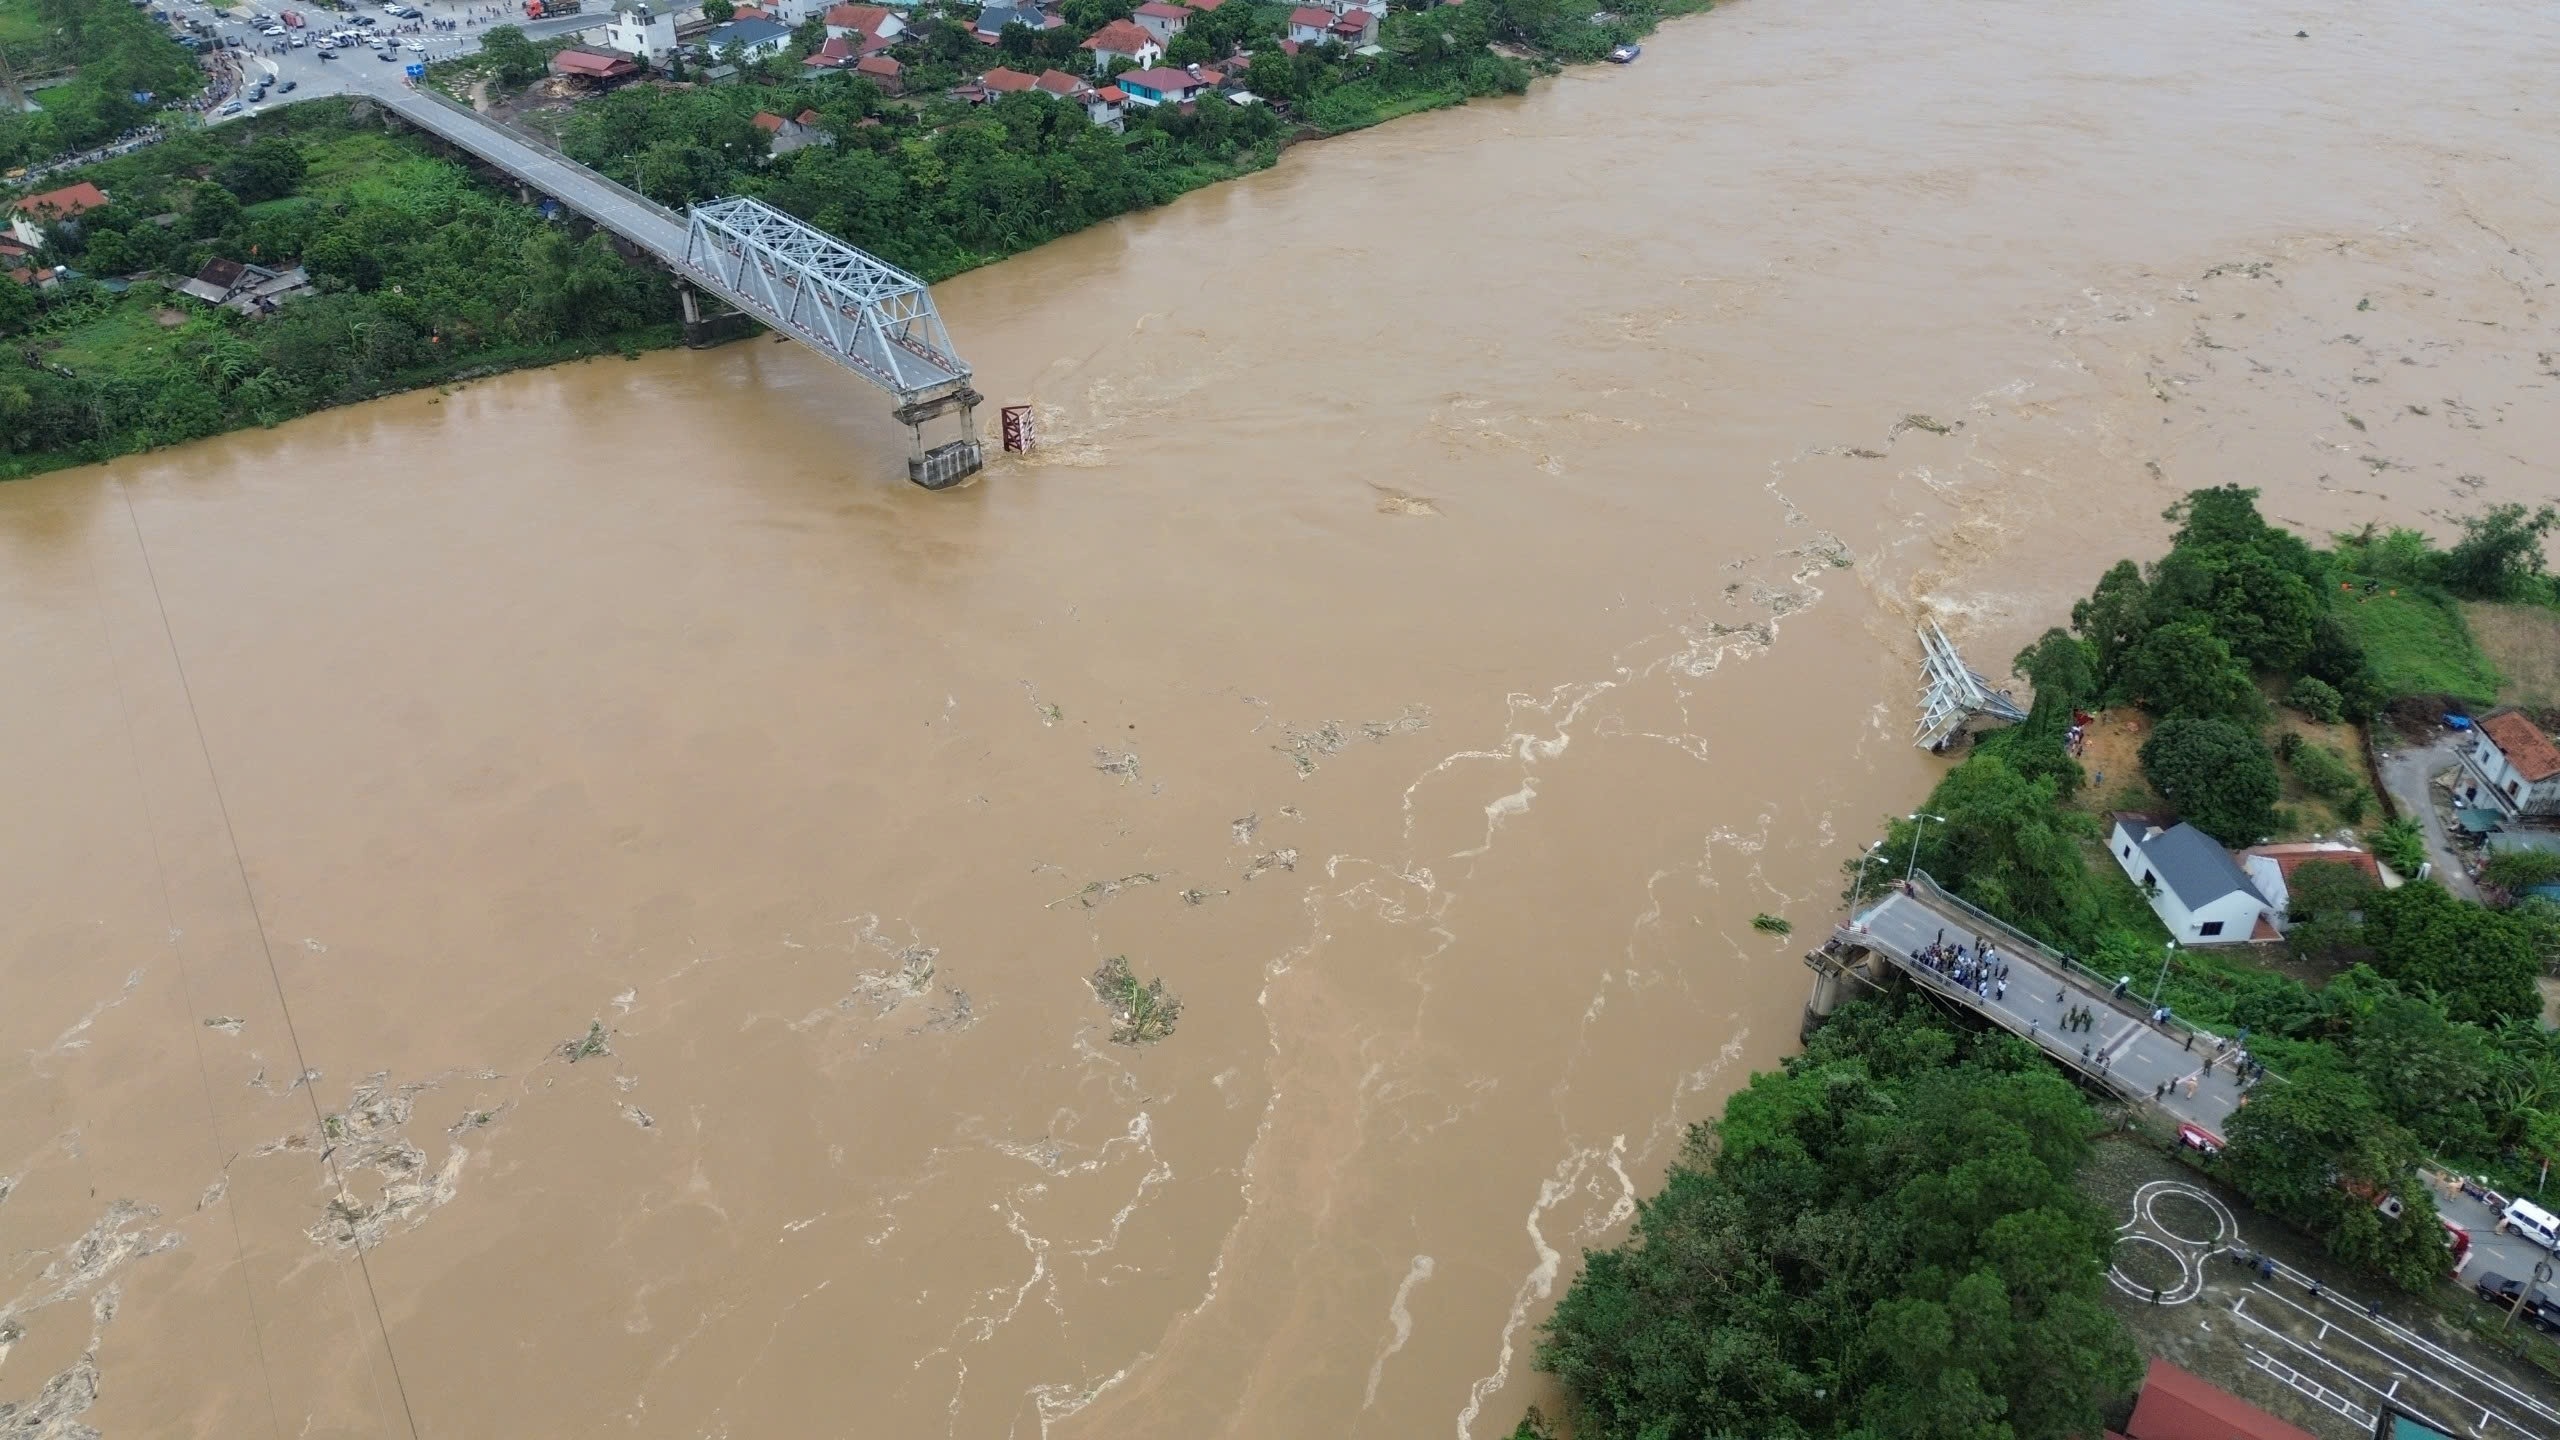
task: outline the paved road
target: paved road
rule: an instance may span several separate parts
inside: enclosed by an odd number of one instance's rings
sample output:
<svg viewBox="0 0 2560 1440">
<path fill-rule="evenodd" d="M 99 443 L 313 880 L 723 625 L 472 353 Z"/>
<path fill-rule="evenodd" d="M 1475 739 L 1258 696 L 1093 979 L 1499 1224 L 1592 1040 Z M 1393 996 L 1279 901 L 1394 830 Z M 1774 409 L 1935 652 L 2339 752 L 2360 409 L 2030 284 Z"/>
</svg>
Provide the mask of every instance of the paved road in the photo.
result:
<svg viewBox="0 0 2560 1440">
<path fill-rule="evenodd" d="M 2214 1053 L 2212 1035 L 2190 1031 L 2174 1020 L 2165 1028 L 2147 1023 L 2148 1006 L 2139 999 L 2145 977 L 2137 977 L 2133 999 L 2117 1003 L 2105 987 L 2067 972 L 2031 949 L 1994 937 L 1994 947 L 2012 967 L 2006 997 L 1981 998 L 1912 959 L 1937 939 L 1972 948 L 1981 923 L 1955 908 L 1896 890 L 1853 922 L 1848 937 L 1892 958 L 1920 982 L 1961 1001 L 2129 1097 L 2151 1100 L 2162 1081 L 2171 1087 L 2157 1105 L 2172 1116 L 2220 1135 L 2242 1095 L 2227 1061 L 2206 1074 L 2205 1063 Z M 2096 1021 L 2090 1029 L 2065 1032 L 2061 1027 L 2066 1013 L 2082 1006 L 2093 1012 Z"/>
<path fill-rule="evenodd" d="M 685 220 L 587 169 L 536 146 L 515 133 L 397 80 L 357 71 L 356 87 L 411 123 L 507 171 L 576 212 L 678 267 L 683 264 L 688 232 Z"/>
<path fill-rule="evenodd" d="M 2383 779 L 2402 815 L 2416 819 L 2426 835 L 2430 857 L 2434 863 L 2434 876 L 2454 895 L 2477 903 L 2480 897 L 2464 866 L 2462 855 L 2450 845 L 2443 808 L 2433 781 L 2435 776 L 2460 765 L 2459 748 L 2468 738 L 2457 733 L 2427 745 L 2381 754 L 2380 767 Z"/>
<path fill-rule="evenodd" d="M 2438 1183 L 2429 1175 L 2437 1206 L 2443 1218 L 2471 1233 L 2474 1252 L 2461 1277 L 2468 1283 L 2487 1271 L 2530 1281 L 2538 1262 L 2552 1262 L 2556 1274 L 2560 1274 L 2560 1258 L 2521 1236 L 2498 1233 L 2498 1211 L 2462 1193 L 2456 1184 Z M 2540 1203 L 2551 1206 L 2554 1198 L 2546 1195 Z M 2560 1294 L 2560 1283 L 2548 1287 Z"/>
</svg>

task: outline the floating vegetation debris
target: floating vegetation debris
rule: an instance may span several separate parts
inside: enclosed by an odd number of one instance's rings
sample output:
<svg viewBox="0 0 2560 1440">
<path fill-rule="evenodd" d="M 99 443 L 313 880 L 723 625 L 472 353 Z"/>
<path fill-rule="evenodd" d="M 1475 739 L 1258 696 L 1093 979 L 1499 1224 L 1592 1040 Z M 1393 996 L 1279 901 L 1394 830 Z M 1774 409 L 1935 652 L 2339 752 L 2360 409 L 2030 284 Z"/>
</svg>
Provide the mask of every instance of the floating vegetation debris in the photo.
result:
<svg viewBox="0 0 2560 1440">
<path fill-rule="evenodd" d="M 1095 909 L 1124 890 L 1159 883 L 1163 877 L 1157 873 L 1143 872 L 1109 880 L 1098 880 L 1090 882 L 1074 893 L 1049 902 L 1045 909 L 1073 903 L 1087 910 Z"/>
<path fill-rule="evenodd" d="M 1898 434 L 1906 430 L 1919 430 L 1938 435 L 1948 435 L 1955 427 L 1922 413 L 1913 413 L 1904 415 L 1893 428 L 1893 433 Z"/>
<path fill-rule="evenodd" d="M 1293 871 L 1299 852 L 1294 848 L 1282 848 L 1258 855 L 1250 863 L 1243 874 L 1243 880 L 1250 881 L 1271 870 Z"/>
<path fill-rule="evenodd" d="M 565 1057 L 573 1064 L 581 1060 L 610 1054 L 606 1031 L 599 1020 L 591 1020 L 589 1029 L 583 1037 L 564 1042 L 561 1048 Z"/>
<path fill-rule="evenodd" d="M 1207 900 L 1228 895 L 1231 891 L 1224 889 L 1206 891 L 1191 887 L 1180 892 L 1180 897 L 1184 904 L 1195 907 L 1204 904 Z"/>
<path fill-rule="evenodd" d="M 881 1016 L 931 989 L 937 974 L 938 947 L 925 944 L 911 929 L 909 941 L 900 943 L 882 931 L 876 916 L 865 915 L 858 920 L 856 934 L 861 943 L 891 960 L 890 967 L 859 972 L 849 993 L 835 1003 L 838 1010 L 847 1013 L 866 1006 Z"/>
<path fill-rule="evenodd" d="M 1885 458 L 1885 451 L 1862 447 L 1852 447 L 1845 452 L 1849 457 L 1869 460 Z"/>
<path fill-rule="evenodd" d="M 239 1034 L 244 1026 L 244 1020 L 239 1017 L 225 1015 L 206 1018 L 203 1022 L 204 1027 L 223 1031 L 232 1034 Z"/>
<path fill-rule="evenodd" d="M 1792 932 L 1792 923 L 1781 916 L 1764 913 L 1755 914 L 1751 923 L 1754 929 L 1771 934 L 1784 936 Z"/>
<path fill-rule="evenodd" d="M 2266 278 L 2272 274 L 2274 267 L 2271 262 L 2263 261 L 2233 262 L 2217 265 L 2205 272 L 2202 278 L 2208 280 L 2231 274 L 2236 274 L 2255 279 Z"/>
<path fill-rule="evenodd" d="M 1140 773 L 1140 757 L 1133 751 L 1116 753 L 1106 747 L 1097 746 L 1094 751 L 1095 769 L 1121 777 L 1125 782 L 1138 780 Z"/>
<path fill-rule="evenodd" d="M 1094 991 L 1115 1017 L 1112 1042 L 1130 1046 L 1161 1040 L 1170 1034 L 1182 1008 L 1179 1000 L 1166 992 L 1160 977 L 1141 984 L 1134 975 L 1125 954 L 1108 957 L 1090 978 Z"/>
<path fill-rule="evenodd" d="M 1063 719 L 1063 708 L 1053 703 L 1041 702 L 1036 686 L 1030 680 L 1019 681 L 1035 711 L 1040 717 L 1044 726 L 1053 727 Z"/>
<path fill-rule="evenodd" d="M 1272 748 L 1289 756 L 1301 779 L 1313 775 L 1321 757 L 1337 754 L 1349 744 L 1351 736 L 1339 722 L 1328 721 L 1312 730 L 1300 730 L 1293 726 L 1283 726 L 1289 741 Z M 1359 734 L 1373 742 L 1382 742 L 1396 735 L 1428 729 L 1432 713 L 1424 706 L 1408 705 L 1392 720 L 1364 722 L 1358 726 Z"/>
<path fill-rule="evenodd" d="M 1241 845 L 1251 843 L 1259 823 L 1258 814 L 1251 814 L 1231 822 L 1231 835 L 1234 843 Z"/>
</svg>

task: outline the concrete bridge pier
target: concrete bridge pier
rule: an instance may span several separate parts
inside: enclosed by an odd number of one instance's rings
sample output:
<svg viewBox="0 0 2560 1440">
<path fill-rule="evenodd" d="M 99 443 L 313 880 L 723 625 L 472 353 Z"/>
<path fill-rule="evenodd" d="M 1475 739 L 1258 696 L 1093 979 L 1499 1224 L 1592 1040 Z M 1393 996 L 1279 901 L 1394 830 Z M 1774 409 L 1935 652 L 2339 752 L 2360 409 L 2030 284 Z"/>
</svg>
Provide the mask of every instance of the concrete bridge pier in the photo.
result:
<svg viewBox="0 0 2560 1440">
<path fill-rule="evenodd" d="M 1839 1004 L 1853 996 L 1859 989 L 1881 989 L 1900 975 L 1891 966 L 1880 966 L 1874 953 L 1862 946 L 1845 946 L 1836 938 L 1806 956 L 1806 963 L 1814 972 L 1814 983 L 1803 1013 L 1800 1042 L 1822 1026 Z"/>
<path fill-rule="evenodd" d="M 929 490 L 942 490 L 983 469 L 983 447 L 975 427 L 974 408 L 984 397 L 964 383 L 955 389 L 907 404 L 892 413 L 910 428 L 914 443 L 908 463 L 911 482 Z M 926 422 L 957 412 L 959 438 L 939 445 L 928 445 L 925 433 Z"/>
<path fill-rule="evenodd" d="M 736 310 L 720 310 L 705 314 L 700 291 L 686 279 L 678 278 L 673 281 L 681 306 L 684 342 L 688 349 L 706 349 L 748 337 L 758 330 L 758 324 L 751 316 Z"/>
</svg>

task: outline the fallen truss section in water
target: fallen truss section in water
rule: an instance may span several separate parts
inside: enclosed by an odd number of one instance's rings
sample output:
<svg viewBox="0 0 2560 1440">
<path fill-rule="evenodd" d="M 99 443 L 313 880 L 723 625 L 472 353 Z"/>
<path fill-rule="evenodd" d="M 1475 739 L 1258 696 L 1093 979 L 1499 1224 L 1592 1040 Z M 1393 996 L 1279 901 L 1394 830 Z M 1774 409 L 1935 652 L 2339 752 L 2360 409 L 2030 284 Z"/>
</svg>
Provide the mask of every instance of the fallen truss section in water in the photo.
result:
<svg viewBox="0 0 2560 1440">
<path fill-rule="evenodd" d="M 1915 734 L 1915 745 L 1933 749 L 1943 746 L 1978 714 L 2010 722 L 2023 720 L 2027 713 L 2005 692 L 1993 688 L 1986 679 L 1970 669 L 1934 619 L 1929 619 L 1917 630 L 1924 654 L 1922 716 Z"/>
</svg>

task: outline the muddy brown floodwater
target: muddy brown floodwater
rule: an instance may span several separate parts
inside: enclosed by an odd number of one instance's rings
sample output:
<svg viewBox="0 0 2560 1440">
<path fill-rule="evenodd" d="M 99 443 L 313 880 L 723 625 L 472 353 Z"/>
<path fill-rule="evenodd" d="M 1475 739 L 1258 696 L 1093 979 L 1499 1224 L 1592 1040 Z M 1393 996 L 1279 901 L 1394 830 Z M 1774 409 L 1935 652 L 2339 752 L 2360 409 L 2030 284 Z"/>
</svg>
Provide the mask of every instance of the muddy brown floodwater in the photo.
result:
<svg viewBox="0 0 2560 1440">
<path fill-rule="evenodd" d="M 1931 610 L 1993 671 L 2114 558 L 2157 550 L 2163 506 L 2188 487 L 2239 480 L 2303 528 L 2429 520 L 2560 491 L 2558 9 L 2521 0 L 2446 5 L 1752 0 L 1666 30 L 1640 62 L 1292 153 L 1279 168 L 941 286 L 941 305 L 993 397 L 1037 399 L 1046 448 L 940 497 L 908 488 L 884 403 L 797 348 L 768 342 L 525 374 L 0 489 L 0 1390 L 14 1435 L 1493 1437 L 1549 1392 L 1529 1368 L 1537 1325 L 1587 1245 L 1615 1238 L 1691 1123 L 1796 1041 L 1803 935 L 1829 922 L 1845 857 L 1938 772 L 1910 747 L 1913 615 Z M 1170 1039 L 1123 1048 L 1088 978 L 1115 954 L 1183 1002 Z"/>
</svg>

